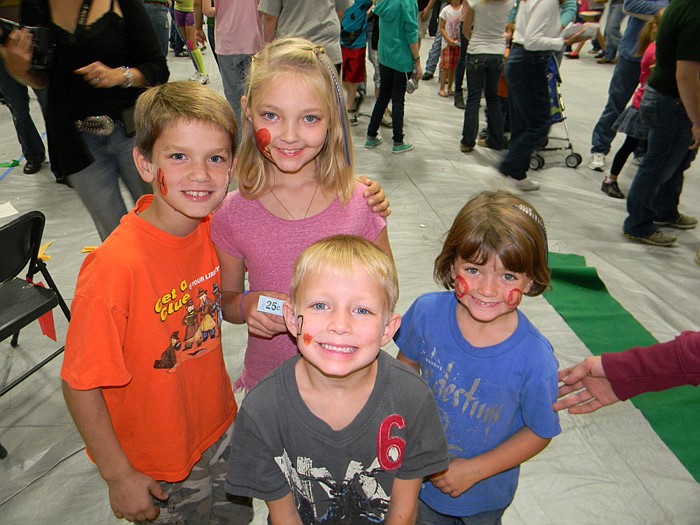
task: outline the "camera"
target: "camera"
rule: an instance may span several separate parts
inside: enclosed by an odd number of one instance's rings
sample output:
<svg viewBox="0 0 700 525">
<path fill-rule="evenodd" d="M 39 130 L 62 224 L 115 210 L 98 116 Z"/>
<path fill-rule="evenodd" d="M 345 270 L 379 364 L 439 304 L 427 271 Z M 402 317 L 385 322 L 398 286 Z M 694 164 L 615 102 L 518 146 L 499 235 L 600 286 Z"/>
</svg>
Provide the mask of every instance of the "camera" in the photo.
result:
<svg viewBox="0 0 700 525">
<path fill-rule="evenodd" d="M 53 32 L 49 28 L 43 27 L 25 27 L 33 34 L 33 40 L 32 59 L 31 61 L 32 69 L 39 70 L 44 70 L 50 68 L 53 63 L 55 52 L 55 44 Z M 9 35 L 12 31 L 23 27 L 11 20 L 0 18 L 0 45 L 4 45 Z"/>
</svg>

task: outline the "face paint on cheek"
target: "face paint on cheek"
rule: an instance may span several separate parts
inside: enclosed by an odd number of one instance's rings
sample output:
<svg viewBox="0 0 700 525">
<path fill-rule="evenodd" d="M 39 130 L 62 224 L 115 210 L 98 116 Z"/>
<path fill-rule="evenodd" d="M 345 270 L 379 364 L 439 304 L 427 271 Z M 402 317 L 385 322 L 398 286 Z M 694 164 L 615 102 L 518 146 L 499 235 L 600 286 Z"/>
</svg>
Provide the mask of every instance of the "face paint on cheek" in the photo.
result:
<svg viewBox="0 0 700 525">
<path fill-rule="evenodd" d="M 468 283 L 464 277 L 459 274 L 455 279 L 455 294 L 458 299 L 462 298 L 470 292 Z"/>
<path fill-rule="evenodd" d="M 271 134 L 267 128 L 262 128 L 257 130 L 255 134 L 256 139 L 256 143 L 259 150 L 266 158 L 271 159 L 271 153 L 269 147 L 268 147 L 271 141 Z"/>
<path fill-rule="evenodd" d="M 303 336 L 303 341 L 306 346 L 308 346 L 312 343 L 313 339 L 313 338 L 310 334 L 306 333 L 304 333 Z"/>
<path fill-rule="evenodd" d="M 158 168 L 156 178 L 157 176 L 157 182 L 161 195 L 165 197 L 168 193 L 168 188 L 163 170 L 160 168 Z"/>
<path fill-rule="evenodd" d="M 507 298 L 506 303 L 509 308 L 514 309 L 518 307 L 522 299 L 522 291 L 518 289 L 512 289 L 508 294 Z"/>
</svg>

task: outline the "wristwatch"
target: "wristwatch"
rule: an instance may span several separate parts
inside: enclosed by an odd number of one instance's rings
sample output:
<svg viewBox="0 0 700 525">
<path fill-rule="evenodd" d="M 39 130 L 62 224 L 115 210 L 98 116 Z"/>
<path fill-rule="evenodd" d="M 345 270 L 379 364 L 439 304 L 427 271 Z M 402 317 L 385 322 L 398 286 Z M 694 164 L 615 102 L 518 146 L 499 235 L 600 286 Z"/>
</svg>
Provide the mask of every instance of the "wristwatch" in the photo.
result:
<svg viewBox="0 0 700 525">
<path fill-rule="evenodd" d="M 126 89 L 132 87 L 134 80 L 133 73 L 128 66 L 122 66 L 118 69 L 120 69 L 124 78 L 124 82 L 121 85 L 121 87 Z"/>
</svg>

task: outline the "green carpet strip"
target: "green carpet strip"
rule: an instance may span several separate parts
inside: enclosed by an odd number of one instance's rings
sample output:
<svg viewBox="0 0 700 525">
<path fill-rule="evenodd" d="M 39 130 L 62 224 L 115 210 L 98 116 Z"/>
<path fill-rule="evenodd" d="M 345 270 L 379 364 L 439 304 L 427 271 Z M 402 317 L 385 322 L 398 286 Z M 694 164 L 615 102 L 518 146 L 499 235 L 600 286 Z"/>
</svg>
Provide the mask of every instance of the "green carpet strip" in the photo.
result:
<svg viewBox="0 0 700 525">
<path fill-rule="evenodd" d="M 657 342 L 645 328 L 610 295 L 594 268 L 587 267 L 583 257 L 571 254 L 550 253 L 549 260 L 552 271 L 552 288 L 544 294 L 545 298 L 563 318 L 593 355 L 620 351 L 636 346 L 647 346 Z M 680 460 L 696 481 L 700 481 L 700 392 L 696 387 L 687 386 L 660 392 L 645 394 L 632 399 L 633 403 L 643 414 L 666 445 Z"/>
</svg>

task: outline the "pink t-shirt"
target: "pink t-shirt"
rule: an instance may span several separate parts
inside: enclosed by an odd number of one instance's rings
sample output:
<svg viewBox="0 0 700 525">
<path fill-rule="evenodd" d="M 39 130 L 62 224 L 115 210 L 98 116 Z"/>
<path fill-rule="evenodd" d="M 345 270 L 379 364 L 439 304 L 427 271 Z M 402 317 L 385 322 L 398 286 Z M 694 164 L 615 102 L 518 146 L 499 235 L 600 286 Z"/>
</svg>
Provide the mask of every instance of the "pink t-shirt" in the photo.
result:
<svg viewBox="0 0 700 525">
<path fill-rule="evenodd" d="M 645 86 L 647 80 L 651 74 L 653 65 L 654 65 L 656 60 L 655 51 L 656 47 L 655 42 L 651 42 L 643 54 L 640 66 L 640 73 L 639 84 L 633 95 L 632 105 L 635 109 L 639 109 L 641 100 L 643 96 Z"/>
<path fill-rule="evenodd" d="M 214 244 L 232 257 L 244 259 L 248 272 L 249 290 L 254 291 L 274 291 L 289 294 L 294 264 L 303 250 L 322 238 L 339 234 L 357 235 L 374 242 L 386 226 L 386 221 L 379 215 L 372 212 L 363 195 L 364 185 L 358 183 L 350 200 L 344 207 L 338 198 L 324 211 L 314 216 L 300 220 L 286 220 L 273 215 L 256 200 L 244 199 L 237 190 L 229 194 L 220 208 L 214 214 L 211 233 Z M 249 335 L 242 376 L 236 381 L 235 388 L 249 390 L 276 368 L 298 352 L 294 338 L 286 332 L 269 339 L 265 339 Z"/>
<path fill-rule="evenodd" d="M 224 0 L 215 2 L 216 11 L 215 36 L 217 54 L 226 55 L 253 55 L 262 49 L 262 27 L 260 14 L 257 9 L 258 5 L 258 0 Z"/>
</svg>

